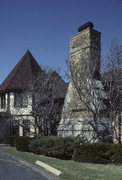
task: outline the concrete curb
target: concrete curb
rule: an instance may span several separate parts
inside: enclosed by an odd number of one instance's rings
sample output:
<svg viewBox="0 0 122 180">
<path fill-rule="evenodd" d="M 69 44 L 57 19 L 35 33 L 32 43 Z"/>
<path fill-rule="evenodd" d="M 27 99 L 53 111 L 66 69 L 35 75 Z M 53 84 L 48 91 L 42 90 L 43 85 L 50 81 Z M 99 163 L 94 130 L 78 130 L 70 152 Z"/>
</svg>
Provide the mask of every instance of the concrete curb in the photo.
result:
<svg viewBox="0 0 122 180">
<path fill-rule="evenodd" d="M 43 168 L 48 171 L 52 173 L 57 176 L 59 176 L 63 173 L 62 172 L 46 164 L 42 162 L 37 160 L 35 163 Z"/>
</svg>

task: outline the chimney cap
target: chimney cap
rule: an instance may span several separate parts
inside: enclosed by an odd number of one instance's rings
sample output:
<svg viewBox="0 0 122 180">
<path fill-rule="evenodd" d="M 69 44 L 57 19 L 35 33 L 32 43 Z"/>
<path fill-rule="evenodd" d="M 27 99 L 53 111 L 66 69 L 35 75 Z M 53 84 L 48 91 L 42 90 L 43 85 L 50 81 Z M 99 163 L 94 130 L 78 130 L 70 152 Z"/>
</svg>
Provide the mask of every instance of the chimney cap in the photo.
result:
<svg viewBox="0 0 122 180">
<path fill-rule="evenodd" d="M 80 32 L 88 27 L 90 27 L 91 30 L 94 26 L 94 24 L 93 23 L 89 21 L 89 22 L 86 23 L 82 25 L 78 28 L 78 32 Z"/>
</svg>

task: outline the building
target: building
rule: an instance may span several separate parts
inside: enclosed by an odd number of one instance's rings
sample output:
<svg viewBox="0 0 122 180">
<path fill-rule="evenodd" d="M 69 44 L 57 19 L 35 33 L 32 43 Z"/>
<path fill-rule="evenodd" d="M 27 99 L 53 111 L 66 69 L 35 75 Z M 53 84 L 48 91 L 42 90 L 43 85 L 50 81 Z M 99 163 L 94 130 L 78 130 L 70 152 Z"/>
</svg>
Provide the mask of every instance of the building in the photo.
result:
<svg viewBox="0 0 122 180">
<path fill-rule="evenodd" d="M 109 105 L 107 94 L 105 90 L 101 81 L 100 68 L 101 46 L 101 33 L 94 29 L 93 23 L 89 22 L 78 28 L 78 33 L 70 38 L 70 82 L 66 84 L 57 72 L 49 72 L 47 75 L 38 64 L 30 52 L 31 51 L 27 51 L 26 53 L 12 71 L 1 85 L 0 88 L 0 123 L 2 128 L 0 132 L 0 139 L 4 139 L 5 136 L 13 135 L 26 136 L 31 136 L 36 133 L 40 133 L 40 127 L 42 131 L 47 131 L 47 135 L 53 134 L 54 135 L 59 134 L 57 135 L 65 136 L 69 135 L 76 136 L 81 135 L 85 138 L 90 142 L 95 142 L 99 140 L 103 142 L 110 142 L 113 135 L 109 130 L 111 130 L 112 123 L 111 123 L 107 113 Z M 53 78 L 52 81 L 55 82 L 54 102 L 54 111 L 58 116 L 54 117 L 50 116 L 50 125 L 43 116 L 44 107 L 47 107 L 47 113 L 50 112 L 48 107 L 51 98 L 47 99 L 48 86 L 44 89 L 43 84 L 47 76 Z M 35 104 L 37 98 L 37 102 L 41 104 L 41 108 L 35 110 Z M 52 132 L 50 133 L 47 126 L 51 126 L 52 119 L 53 121 Z M 38 128 L 37 121 L 41 119 L 42 123 Z M 43 87 L 41 93 L 35 89 L 40 89 L 40 87 Z M 25 93 L 28 88 L 36 90 L 32 92 L 29 90 Z M 40 80 L 41 75 L 42 73 L 44 78 Z M 13 127 L 12 123 L 16 122 Z M 36 98 L 32 96 L 36 94 Z M 11 117 L 13 121 L 10 123 Z M 56 131 L 53 132 L 54 128 Z M 119 128 L 121 130 L 120 125 Z"/>
<path fill-rule="evenodd" d="M 33 105 L 34 101 L 32 95 L 33 94 L 26 91 L 26 90 L 29 86 L 33 87 L 34 84 L 36 79 L 43 71 L 30 52 L 31 51 L 27 51 L 25 54 L 3 82 L 0 87 L 0 126 L 2 127 L 0 131 L 0 139 L 2 140 L 6 136 L 14 135 L 25 136 L 30 136 L 34 134 L 35 132 L 35 119 L 32 113 L 34 107 Z M 52 72 L 48 75 L 55 77 L 56 81 L 58 82 L 58 86 L 60 86 L 57 90 L 57 96 L 55 99 L 55 103 L 59 102 L 58 103 L 61 110 L 66 92 L 65 83 L 59 75 L 55 72 Z M 37 126 L 36 131 L 38 131 L 38 127 Z M 16 123 L 13 122 L 15 121 Z"/>
</svg>

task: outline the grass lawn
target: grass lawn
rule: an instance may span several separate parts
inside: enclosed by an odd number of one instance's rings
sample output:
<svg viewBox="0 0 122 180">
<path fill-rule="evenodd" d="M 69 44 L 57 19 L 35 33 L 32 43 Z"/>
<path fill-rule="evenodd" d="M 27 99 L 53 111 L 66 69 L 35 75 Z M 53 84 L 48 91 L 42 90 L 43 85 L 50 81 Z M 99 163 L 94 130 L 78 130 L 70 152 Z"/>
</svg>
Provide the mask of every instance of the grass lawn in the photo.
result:
<svg viewBox="0 0 122 180">
<path fill-rule="evenodd" d="M 88 163 L 81 163 L 68 160 L 61 160 L 57 159 L 34 154 L 25 152 L 21 152 L 14 149 L 10 147 L 0 147 L 0 148 L 5 150 L 20 157 L 25 160 L 31 163 L 35 164 L 35 160 L 39 160 L 60 170 L 63 172 L 63 176 L 62 174 L 60 178 L 62 180 L 122 180 L 122 166 L 115 165 L 109 164 L 111 165 L 94 164 Z"/>
</svg>

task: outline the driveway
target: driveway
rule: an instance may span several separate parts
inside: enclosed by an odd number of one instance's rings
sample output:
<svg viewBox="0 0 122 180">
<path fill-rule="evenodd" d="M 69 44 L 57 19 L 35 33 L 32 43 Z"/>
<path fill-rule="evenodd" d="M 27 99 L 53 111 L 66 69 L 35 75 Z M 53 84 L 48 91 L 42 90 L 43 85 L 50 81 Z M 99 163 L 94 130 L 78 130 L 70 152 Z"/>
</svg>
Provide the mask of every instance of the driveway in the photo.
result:
<svg viewBox="0 0 122 180">
<path fill-rule="evenodd" d="M 41 172 L 41 169 L 34 166 L 14 156 L 5 151 L 0 149 L 0 180 L 53 180 L 51 176 L 49 178 L 49 175 L 45 174 L 43 173 L 45 172 Z"/>
</svg>

